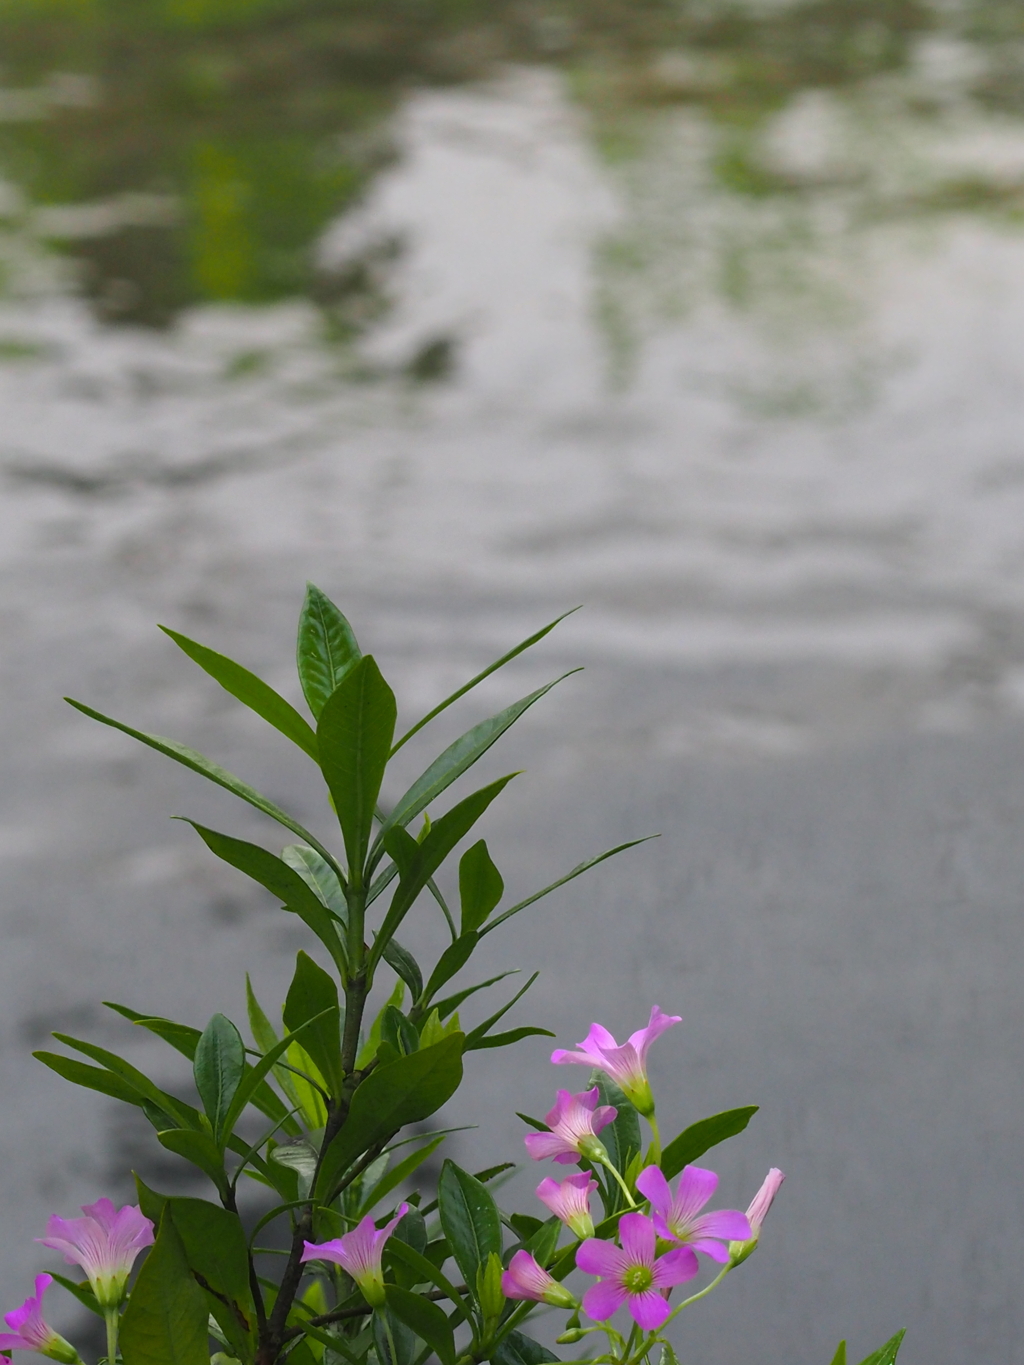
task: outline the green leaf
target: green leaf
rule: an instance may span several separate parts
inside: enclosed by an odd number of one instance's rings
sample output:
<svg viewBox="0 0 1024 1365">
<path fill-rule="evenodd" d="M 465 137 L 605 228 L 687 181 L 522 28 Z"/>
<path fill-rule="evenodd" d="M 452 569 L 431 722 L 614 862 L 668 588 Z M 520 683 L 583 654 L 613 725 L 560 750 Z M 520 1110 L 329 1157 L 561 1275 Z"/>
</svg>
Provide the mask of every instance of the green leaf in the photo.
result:
<svg viewBox="0 0 1024 1365">
<path fill-rule="evenodd" d="M 225 1119 L 224 1131 L 230 1133 L 245 1107 L 250 1103 L 259 1086 L 270 1072 L 280 1057 L 296 1043 L 296 1039 L 319 1021 L 320 1015 L 305 1022 L 293 1031 L 287 1034 L 261 1057 L 260 1061 L 245 1074 L 232 1102 L 231 1108 Z"/>
<path fill-rule="evenodd" d="M 368 966 L 371 974 L 383 951 L 428 880 L 452 850 L 483 814 L 491 803 L 516 774 L 512 773 L 499 779 L 465 798 L 436 821 L 421 844 L 412 839 L 405 830 L 394 828 L 389 835 L 388 850 L 400 867 L 400 882 L 370 952 Z"/>
<path fill-rule="evenodd" d="M 385 1008 L 382 1016 L 380 1035 L 382 1040 L 390 1044 L 396 1053 L 408 1055 L 420 1049 L 420 1035 L 414 1024 L 395 1006 L 388 1004 Z"/>
<path fill-rule="evenodd" d="M 501 1257 L 502 1241 L 500 1217 L 493 1198 L 481 1182 L 450 1160 L 445 1160 L 438 1185 L 438 1205 L 441 1225 L 454 1257 L 467 1285 L 476 1286 L 478 1273 L 487 1263 L 489 1255 L 493 1252 Z"/>
<path fill-rule="evenodd" d="M 517 973 L 519 969 L 511 969 L 487 980 L 457 992 L 436 1003 L 435 1008 L 442 1020 L 454 1011 L 467 999 L 479 991 L 488 988 L 509 976 Z"/>
<path fill-rule="evenodd" d="M 480 928 L 500 900 L 504 890 L 503 880 L 491 858 L 485 840 L 480 840 L 463 855 L 459 865 L 459 880 L 461 911 L 461 931 L 463 935 Z"/>
<path fill-rule="evenodd" d="M 374 1346 L 378 1361 L 385 1365 L 415 1365 L 418 1355 L 416 1335 L 393 1312 L 386 1308 L 374 1312 L 371 1322 Z M 385 1313 L 388 1331 L 384 1329 Z"/>
<path fill-rule="evenodd" d="M 534 972 L 520 990 L 501 1008 L 475 1028 L 467 1037 L 467 1050 L 476 1050 L 485 1045 L 483 1041 L 489 1031 L 518 1001 L 530 988 L 539 976 L 539 972 Z"/>
<path fill-rule="evenodd" d="M 341 1056 L 340 1008 L 337 988 L 330 975 L 301 949 L 297 955 L 295 972 L 284 1004 L 283 1017 L 285 1027 L 294 1032 L 310 1021 L 317 1019 L 305 1032 L 302 1044 L 322 1074 L 333 1098 L 340 1095 L 344 1078 Z"/>
<path fill-rule="evenodd" d="M 465 1302 L 455 1287 L 431 1259 L 399 1239 L 393 1237 L 387 1241 L 384 1256 L 391 1262 L 398 1261 L 419 1276 L 418 1283 L 432 1282 L 450 1299 L 461 1319 L 468 1321 L 469 1317 Z"/>
<path fill-rule="evenodd" d="M 223 1126 L 241 1082 L 246 1063 L 244 1044 L 235 1025 L 222 1014 L 218 1013 L 211 1018 L 196 1047 L 193 1066 L 195 1084 L 212 1127 L 215 1142 L 220 1143 L 223 1135 Z"/>
<path fill-rule="evenodd" d="M 316 737 L 308 723 L 295 708 L 266 683 L 241 665 L 161 624 L 160 629 L 180 647 L 188 656 L 232 695 L 287 737 L 316 762 L 318 761 Z"/>
<path fill-rule="evenodd" d="M 490 1358 L 494 1365 L 547 1365 L 551 1362 L 557 1362 L 559 1358 L 545 1347 L 530 1337 L 518 1331 L 511 1331 L 500 1343 Z"/>
<path fill-rule="evenodd" d="M 724 1112 L 693 1124 L 668 1144 L 663 1150 L 660 1166 L 667 1179 L 672 1179 L 687 1165 L 695 1161 L 711 1148 L 743 1131 L 759 1107 L 749 1106 Z"/>
<path fill-rule="evenodd" d="M 263 886 L 284 903 L 284 908 L 299 916 L 325 946 L 343 975 L 346 971 L 345 953 L 331 914 L 300 874 L 282 860 L 260 846 L 216 832 L 188 820 L 213 853 Z"/>
<path fill-rule="evenodd" d="M 100 1306 L 87 1280 L 77 1283 L 54 1271 L 49 1271 L 51 1277 L 71 1294 L 87 1309 L 101 1318 L 105 1317 L 104 1310 Z"/>
<path fill-rule="evenodd" d="M 602 862 L 622 852 L 658 837 L 660 835 L 651 835 L 624 843 L 578 865 L 563 877 L 505 911 L 481 929 L 481 936 L 489 932 L 525 908 Z"/>
<path fill-rule="evenodd" d="M 429 1002 L 436 991 L 461 970 L 472 954 L 477 945 L 479 937 L 475 931 L 471 930 L 464 933 L 443 952 L 430 977 L 424 995 L 424 1003 Z"/>
<path fill-rule="evenodd" d="M 422 973 L 414 957 L 393 937 L 388 940 L 382 952 L 383 958 L 409 988 L 411 997 L 415 1001 L 423 991 Z"/>
<path fill-rule="evenodd" d="M 465 1051 L 470 1051 L 499 1048 L 511 1045 L 528 1037 L 535 1036 L 555 1037 L 556 1033 L 539 1027 L 523 1026 L 497 1034 L 493 1034 L 476 1038 L 471 1044 L 467 1041 Z"/>
<path fill-rule="evenodd" d="M 301 876 L 320 901 L 343 922 L 347 922 L 347 906 L 342 885 L 336 872 L 316 850 L 304 845 L 287 845 L 282 852 L 282 860 Z"/>
<path fill-rule="evenodd" d="M 228 1187 L 223 1150 L 209 1133 L 189 1129 L 170 1129 L 157 1132 L 158 1141 L 168 1150 L 182 1157 L 201 1170 L 208 1176 L 222 1194 L 226 1193 Z"/>
<path fill-rule="evenodd" d="M 594 1071 L 589 1078 L 589 1087 L 597 1087 L 599 1091 L 599 1104 L 612 1105 L 618 1110 L 615 1120 L 601 1130 L 601 1138 L 616 1169 L 623 1175 L 630 1162 L 642 1149 L 641 1128 L 638 1112 L 618 1086 L 602 1072 Z M 618 1184 L 614 1183 L 613 1188 L 618 1191 Z"/>
<path fill-rule="evenodd" d="M 143 1073 L 116 1055 L 91 1043 L 75 1039 L 62 1033 L 54 1032 L 53 1037 L 98 1062 L 130 1085 L 143 1099 L 174 1118 L 183 1127 L 200 1126 L 191 1119 L 195 1111 L 160 1089 Z"/>
<path fill-rule="evenodd" d="M 32 1055 L 57 1074 L 73 1083 L 136 1106 L 142 1106 L 143 1096 L 129 1082 L 105 1069 L 89 1066 L 75 1059 L 44 1051 L 35 1051 Z"/>
<path fill-rule="evenodd" d="M 903 1339 L 905 1335 L 905 1329 L 901 1329 L 882 1347 L 876 1352 L 865 1358 L 860 1365 L 892 1365 L 895 1361 Z"/>
<path fill-rule="evenodd" d="M 388 831 L 395 827 L 403 828 L 438 797 L 447 787 L 472 766 L 529 707 L 566 677 L 567 673 L 468 731 L 445 750 L 401 797 L 381 827 L 375 847 L 380 847 Z"/>
<path fill-rule="evenodd" d="M 350 881 L 360 886 L 378 795 L 390 752 L 397 712 L 394 695 L 371 656 L 364 656 L 349 669 L 324 705 L 317 728 L 321 767 L 332 797 L 344 837 Z"/>
<path fill-rule="evenodd" d="M 383 1177 L 364 1199 L 360 1210 L 359 1217 L 364 1215 L 415 1172 L 422 1163 L 427 1160 L 445 1139 L 446 1134 L 441 1134 L 408 1156 Z"/>
<path fill-rule="evenodd" d="M 531 1253 L 541 1266 L 546 1268 L 554 1257 L 562 1228 L 561 1220 L 553 1216 L 540 1225 L 527 1240 L 525 1249 Z"/>
<path fill-rule="evenodd" d="M 85 715 L 129 735 L 142 743 L 171 758 L 228 790 L 297 835 L 316 849 L 324 856 L 329 858 L 329 854 L 312 834 L 290 816 L 254 789 L 203 755 L 171 739 L 136 730 L 101 713 L 67 696 L 68 703 Z"/>
<path fill-rule="evenodd" d="M 847 1365 L 846 1340 L 841 1340 L 832 1361 L 832 1365 Z"/>
<path fill-rule="evenodd" d="M 394 746 L 393 753 L 398 751 L 410 738 L 451 705 L 496 671 L 543 638 L 561 622 L 580 608 L 574 607 L 543 627 L 486 668 L 435 707 L 410 728 Z"/>
<path fill-rule="evenodd" d="M 183 1246 L 170 1215 L 165 1209 L 156 1242 L 142 1266 L 121 1323 L 120 1340 L 124 1365 L 209 1365 L 207 1300 L 190 1273 Z"/>
<path fill-rule="evenodd" d="M 297 667 L 302 690 L 314 718 L 319 719 L 326 703 L 346 674 L 362 656 L 349 622 L 324 593 L 309 582 L 299 622 L 297 646 Z"/>
<path fill-rule="evenodd" d="M 453 1332 L 446 1314 L 432 1301 L 397 1285 L 386 1285 L 387 1307 L 422 1340 L 431 1346 L 443 1365 L 454 1365 L 456 1356 Z"/>
<path fill-rule="evenodd" d="M 326 1150 L 316 1186 L 317 1197 L 324 1203 L 330 1203 L 333 1190 L 350 1164 L 360 1155 L 387 1140 L 407 1124 L 421 1121 L 435 1112 L 455 1093 L 462 1079 L 463 1034 L 455 1034 L 439 1043 L 381 1066 L 367 1076 L 354 1092 L 346 1122 Z"/>
</svg>

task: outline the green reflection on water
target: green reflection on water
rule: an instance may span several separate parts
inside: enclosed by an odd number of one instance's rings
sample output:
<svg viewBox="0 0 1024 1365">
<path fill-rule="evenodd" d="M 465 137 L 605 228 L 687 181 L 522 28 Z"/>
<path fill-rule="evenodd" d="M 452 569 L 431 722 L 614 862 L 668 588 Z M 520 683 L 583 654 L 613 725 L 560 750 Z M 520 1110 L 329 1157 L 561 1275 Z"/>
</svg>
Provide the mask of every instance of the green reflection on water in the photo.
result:
<svg viewBox="0 0 1024 1365">
<path fill-rule="evenodd" d="M 259 303 L 305 293 L 323 305 L 338 335 L 351 335 L 383 308 L 380 261 L 353 265 L 342 279 L 318 276 L 312 246 L 329 221 L 355 203 L 390 157 L 388 117 L 411 88 L 484 76 L 504 59 L 554 63 L 567 73 L 567 88 L 588 108 L 596 142 L 612 160 L 641 159 L 664 111 L 692 110 L 718 131 L 708 155 L 714 187 L 738 199 L 771 204 L 807 194 L 814 186 L 773 169 L 757 141 L 768 121 L 804 91 L 854 92 L 909 66 L 915 41 L 933 30 L 951 31 L 991 55 L 972 83 L 972 97 L 987 108 L 1024 112 L 1024 5 L 986 0 L 963 5 L 915 0 L 830 0 L 752 8 L 703 0 L 313 0 L 0 0 L 0 48 L 5 56 L 0 104 L 0 166 L 34 206 L 61 211 L 34 218 L 37 234 L 77 265 L 79 284 L 103 317 L 162 325 L 188 304 L 208 299 Z M 906 211 L 932 213 L 1020 208 L 1020 188 L 963 174 L 904 196 Z M 723 254 L 717 276 L 724 297 L 740 304 L 752 285 L 743 247 L 737 243 Z M 619 242 L 623 274 L 645 255 L 642 244 Z M 915 97 L 925 118 L 931 96 L 924 86 Z M 93 207 L 92 216 L 65 212 L 70 207 Z"/>
</svg>

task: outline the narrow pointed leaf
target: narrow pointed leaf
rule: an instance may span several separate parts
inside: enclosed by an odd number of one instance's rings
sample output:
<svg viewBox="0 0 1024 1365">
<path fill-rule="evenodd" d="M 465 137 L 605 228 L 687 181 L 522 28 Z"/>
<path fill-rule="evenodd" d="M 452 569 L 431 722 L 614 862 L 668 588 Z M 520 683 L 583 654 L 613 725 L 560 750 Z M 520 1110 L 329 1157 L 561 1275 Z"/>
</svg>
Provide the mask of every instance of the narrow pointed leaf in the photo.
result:
<svg viewBox="0 0 1024 1365">
<path fill-rule="evenodd" d="M 431 1347 L 443 1365 L 455 1365 L 456 1353 L 452 1328 L 445 1313 L 432 1301 L 396 1285 L 387 1285 L 386 1294 L 388 1308 L 423 1341 Z"/>
<path fill-rule="evenodd" d="M 445 750 L 416 781 L 399 800 L 381 828 L 376 842 L 380 846 L 386 833 L 395 826 L 403 828 L 481 757 L 529 707 L 566 677 L 567 673 L 497 714 L 473 727 Z"/>
<path fill-rule="evenodd" d="M 225 1119 L 224 1131 L 230 1133 L 245 1107 L 251 1102 L 253 1096 L 261 1083 L 271 1071 L 280 1058 L 304 1032 L 319 1022 L 321 1016 L 314 1016 L 278 1041 L 243 1078 L 236 1092 L 230 1109 Z"/>
<path fill-rule="evenodd" d="M 483 1183 L 451 1161 L 445 1160 L 438 1185 L 438 1208 L 441 1225 L 466 1284 L 476 1286 L 478 1273 L 486 1265 L 491 1252 L 501 1255 L 502 1241 L 500 1217 L 493 1198 Z"/>
<path fill-rule="evenodd" d="M 413 1000 L 417 999 L 423 990 L 423 982 L 421 970 L 414 957 L 392 936 L 387 942 L 382 952 L 383 958 L 409 988 Z"/>
<path fill-rule="evenodd" d="M 349 669 L 324 705 L 317 728 L 321 767 L 332 796 L 344 838 L 351 882 L 360 884 L 380 787 L 389 756 L 397 712 L 394 695 L 371 656 L 364 656 Z"/>
<path fill-rule="evenodd" d="M 297 667 L 302 690 L 314 718 L 319 719 L 325 704 L 351 667 L 362 657 L 350 624 L 340 611 L 323 592 L 310 583 L 307 587 L 306 595 L 300 618 L 297 643 Z"/>
<path fill-rule="evenodd" d="M 459 1008 L 464 1001 L 480 990 L 486 989 L 511 975 L 518 973 L 519 969 L 511 969 L 491 978 L 460 991 L 435 1003 L 434 1007 L 437 1011 L 440 1019 L 444 1020 L 450 1014 Z"/>
<path fill-rule="evenodd" d="M 98 1062 L 133 1087 L 143 1099 L 172 1116 L 184 1127 L 201 1126 L 189 1116 L 195 1114 L 194 1110 L 163 1091 L 143 1073 L 113 1053 L 96 1045 L 56 1032 L 52 1035 L 59 1041 Z"/>
<path fill-rule="evenodd" d="M 453 1284 L 430 1259 L 394 1236 L 386 1242 L 385 1259 L 392 1261 L 397 1260 L 420 1276 L 420 1283 L 431 1282 L 446 1295 L 464 1320 L 469 1320 L 465 1301 Z"/>
<path fill-rule="evenodd" d="M 892 1365 L 895 1361 L 905 1334 L 905 1329 L 900 1329 L 884 1346 L 861 1362 L 861 1365 Z"/>
<path fill-rule="evenodd" d="M 713 1147 L 744 1130 L 759 1106 L 749 1106 L 721 1113 L 693 1124 L 666 1146 L 663 1151 L 660 1166 L 667 1179 L 671 1179 L 681 1171 L 685 1165 L 693 1163 Z"/>
<path fill-rule="evenodd" d="M 478 943 L 478 934 L 474 931 L 469 931 L 460 937 L 443 952 L 435 967 L 427 984 L 425 995 L 425 1001 L 431 1000 L 435 992 L 460 971 L 468 960 Z"/>
<path fill-rule="evenodd" d="M 316 1189 L 317 1197 L 326 1202 L 348 1167 L 359 1155 L 388 1140 L 407 1124 L 421 1121 L 435 1112 L 454 1094 L 462 1080 L 462 1050 L 465 1036 L 457 1032 L 437 1044 L 380 1066 L 362 1081 L 354 1092 L 346 1121 L 324 1154 Z"/>
<path fill-rule="evenodd" d="M 136 730 L 67 696 L 67 703 L 83 714 L 130 736 L 171 758 L 228 790 L 297 835 L 329 859 L 329 854 L 312 834 L 290 816 L 254 789 L 203 755 L 171 739 Z"/>
<path fill-rule="evenodd" d="M 471 1043 L 467 1041 L 465 1051 L 492 1049 L 511 1045 L 528 1037 L 536 1036 L 553 1037 L 557 1036 L 554 1032 L 542 1028 L 531 1026 L 522 1026 L 497 1034 L 490 1034 L 476 1039 Z"/>
<path fill-rule="evenodd" d="M 323 904 L 342 921 L 347 921 L 347 908 L 342 885 L 335 871 L 316 850 L 304 845 L 297 844 L 285 847 L 282 852 L 282 860 L 300 876 Z"/>
<path fill-rule="evenodd" d="M 532 1338 L 518 1331 L 513 1330 L 501 1341 L 491 1357 L 493 1365 L 549 1365 L 553 1362 L 558 1362 L 559 1358 L 546 1347 Z"/>
<path fill-rule="evenodd" d="M 293 1032 L 309 1021 L 316 1020 L 304 1034 L 303 1045 L 321 1072 L 333 1097 L 340 1096 L 344 1075 L 341 1060 L 340 1008 L 337 987 L 331 977 L 301 949 L 297 955 L 295 972 L 284 1004 L 283 1019 L 286 1028 Z"/>
<path fill-rule="evenodd" d="M 832 1361 L 832 1365 L 847 1365 L 846 1340 L 841 1340 Z"/>
<path fill-rule="evenodd" d="M 57 1074 L 73 1083 L 136 1106 L 141 1106 L 144 1098 L 130 1082 L 104 1068 L 90 1066 L 75 1059 L 45 1051 L 35 1051 L 32 1055 Z"/>
<path fill-rule="evenodd" d="M 341 972 L 346 972 L 344 952 L 333 917 L 302 876 L 285 862 L 260 846 L 219 833 L 192 821 L 185 821 L 193 827 L 214 854 L 247 875 L 282 901 L 286 909 L 298 915 L 325 946 Z"/>
<path fill-rule="evenodd" d="M 461 911 L 461 932 L 465 934 L 479 929 L 499 902 L 504 890 L 503 879 L 490 857 L 485 840 L 480 840 L 463 855 L 459 867 L 459 880 Z"/>
<path fill-rule="evenodd" d="M 561 622 L 580 608 L 577 606 L 562 614 L 523 641 L 451 694 L 413 725 L 395 744 L 392 752 L 397 752 L 408 740 L 438 715 L 488 677 L 543 638 Z"/>
<path fill-rule="evenodd" d="M 525 908 L 607 859 L 659 836 L 651 835 L 624 843 L 580 864 L 564 876 L 533 895 L 506 910 L 481 929 L 481 936 L 489 932 Z"/>
<path fill-rule="evenodd" d="M 376 1184 L 364 1199 L 359 1216 L 363 1216 L 417 1170 L 422 1163 L 427 1160 L 445 1139 L 446 1134 L 440 1134 L 399 1163 Z"/>
<path fill-rule="evenodd" d="M 221 654 L 165 626 L 158 627 L 181 648 L 183 652 L 219 683 L 222 687 L 288 738 L 316 762 L 318 758 L 315 732 L 295 708 L 266 683 L 241 665 Z"/>
<path fill-rule="evenodd" d="M 488 1034 L 490 1030 L 518 1001 L 531 987 L 540 975 L 535 971 L 520 990 L 500 1009 L 474 1029 L 467 1037 L 467 1048 L 478 1049 L 481 1044 L 481 1040 Z"/>
<path fill-rule="evenodd" d="M 76 1298 L 87 1309 L 101 1318 L 105 1317 L 104 1311 L 100 1306 L 90 1287 L 88 1280 L 80 1282 L 75 1282 L 58 1273 L 51 1270 L 50 1274 L 52 1278 Z"/>
<path fill-rule="evenodd" d="M 223 1152 L 216 1141 L 208 1133 L 189 1129 L 158 1130 L 157 1137 L 162 1146 L 196 1166 L 208 1176 L 222 1194 L 226 1193 L 228 1185 Z"/>
</svg>

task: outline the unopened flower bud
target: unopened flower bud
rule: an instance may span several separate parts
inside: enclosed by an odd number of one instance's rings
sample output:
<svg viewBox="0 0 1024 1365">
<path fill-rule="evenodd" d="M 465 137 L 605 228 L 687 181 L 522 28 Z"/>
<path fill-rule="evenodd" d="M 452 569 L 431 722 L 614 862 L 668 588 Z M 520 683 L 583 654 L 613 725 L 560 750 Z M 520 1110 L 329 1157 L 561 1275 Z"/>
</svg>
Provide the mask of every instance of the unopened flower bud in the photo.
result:
<svg viewBox="0 0 1024 1365">
<path fill-rule="evenodd" d="M 480 1307 L 484 1319 L 498 1321 L 505 1306 L 505 1295 L 502 1290 L 503 1268 L 499 1257 L 493 1250 L 489 1255 L 486 1265 L 480 1268 L 477 1277 L 477 1294 Z"/>
<path fill-rule="evenodd" d="M 573 1344 L 579 1342 L 586 1334 L 586 1329 L 580 1328 L 573 1328 L 564 1332 L 560 1335 L 556 1337 L 556 1344 Z"/>
<path fill-rule="evenodd" d="M 743 1262 L 757 1249 L 762 1223 L 785 1177 L 779 1168 L 771 1168 L 763 1183 L 747 1210 L 747 1217 L 752 1233 L 751 1238 L 745 1241 L 733 1241 L 728 1245 L 731 1264 L 736 1267 Z"/>
</svg>

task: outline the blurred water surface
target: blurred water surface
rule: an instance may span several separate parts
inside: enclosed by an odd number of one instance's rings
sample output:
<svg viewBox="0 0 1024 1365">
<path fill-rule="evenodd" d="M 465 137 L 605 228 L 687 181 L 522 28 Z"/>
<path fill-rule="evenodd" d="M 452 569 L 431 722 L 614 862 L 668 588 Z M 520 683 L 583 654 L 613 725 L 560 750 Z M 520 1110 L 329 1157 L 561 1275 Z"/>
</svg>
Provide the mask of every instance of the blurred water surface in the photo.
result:
<svg viewBox="0 0 1024 1365">
<path fill-rule="evenodd" d="M 0 618 L 3 624 L 1 1066 L 5 1294 L 20 1302 L 43 1216 L 126 1186 L 130 1164 L 168 1186 L 183 1179 L 110 1104 L 66 1089 L 28 1056 L 57 1027 L 121 1049 L 172 1085 L 175 1061 L 94 1004 L 105 997 L 201 1024 L 216 1007 L 241 1018 L 243 966 L 266 998 L 282 995 L 300 937 L 271 902 L 206 856 L 172 812 L 274 842 L 276 834 L 193 778 L 62 707 L 61 692 L 203 749 L 312 824 L 325 814 L 305 771 L 153 630 L 158 619 L 237 657 L 293 696 L 289 653 L 304 578 L 317 580 L 347 611 L 413 717 L 522 636 L 576 601 L 587 608 L 464 704 L 465 725 L 580 661 L 588 666 L 532 712 L 488 771 L 525 766 L 487 835 L 512 892 L 525 893 L 605 845 L 658 829 L 664 837 L 574 884 L 493 948 L 495 965 L 543 965 L 530 1015 L 575 1043 L 593 1015 L 628 1033 L 656 1002 L 686 1019 L 657 1049 L 657 1078 L 673 1125 L 742 1103 L 763 1104 L 749 1132 L 718 1158 L 724 1201 L 742 1206 L 770 1163 L 789 1173 L 763 1250 L 679 1335 L 690 1358 L 826 1362 L 843 1334 L 858 1358 L 906 1323 L 908 1365 L 1021 1361 L 1021 893 L 1024 871 L 1024 17 L 1018 4 L 853 0 L 754 6 L 584 0 L 560 5 L 290 0 L 2 0 L 0 96 Z M 477 1066 L 455 1119 L 481 1124 L 456 1150 L 469 1165 L 519 1153 L 518 1109 L 542 1111 L 554 1080 L 541 1042 L 526 1042 L 499 1067 Z M 423 764 L 458 731 L 445 719 L 422 736 Z M 425 915 L 413 936 L 426 952 L 439 928 Z"/>
</svg>

